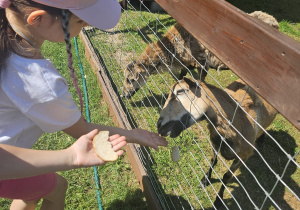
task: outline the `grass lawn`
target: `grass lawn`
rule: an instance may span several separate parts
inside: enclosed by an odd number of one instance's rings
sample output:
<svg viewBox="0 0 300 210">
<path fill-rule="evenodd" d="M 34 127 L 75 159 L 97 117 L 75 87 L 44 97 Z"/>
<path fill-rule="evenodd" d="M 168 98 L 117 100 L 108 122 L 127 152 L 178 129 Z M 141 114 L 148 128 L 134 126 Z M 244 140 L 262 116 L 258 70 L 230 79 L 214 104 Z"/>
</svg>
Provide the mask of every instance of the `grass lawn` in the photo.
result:
<svg viewBox="0 0 300 210">
<path fill-rule="evenodd" d="M 201 179 L 208 166 L 206 159 L 211 157 L 207 130 L 200 131 L 198 126 L 194 126 L 175 139 L 169 139 L 170 146 L 157 152 L 148 151 L 154 163 L 149 166 L 153 173 L 153 178 L 159 181 L 158 188 L 162 190 L 160 196 L 166 198 L 168 205 L 189 208 L 189 202 L 197 209 L 199 208 L 198 199 L 205 209 L 210 209 L 215 196 L 214 187 L 217 191 L 221 185 L 218 181 L 204 191 L 199 187 L 198 178 L 192 170 L 195 170 Z M 123 32 L 117 35 L 117 40 L 113 40 L 109 34 L 99 31 L 93 35 L 92 40 L 103 57 L 119 91 L 121 92 L 123 77 L 122 67 L 137 55 L 141 53 L 148 42 L 158 40 L 153 34 L 154 30 L 159 38 L 167 31 L 160 23 L 168 28 L 176 22 L 166 14 L 155 14 L 159 18 L 159 22 L 149 13 L 130 10 L 123 14 L 118 29 Z M 147 209 L 145 198 L 139 186 L 127 157 L 126 154 L 115 162 L 97 168 L 101 187 L 101 200 L 104 209 Z M 156 131 L 156 122 L 165 99 L 163 97 L 169 90 L 166 80 L 171 85 L 175 80 L 168 74 L 151 76 L 146 86 L 142 89 L 130 100 L 124 100 L 131 118 L 140 128 Z M 281 31 L 300 42 L 300 4 L 298 0 L 284 1 L 259 0 L 251 1 L 229 1 L 246 12 L 261 10 L 273 15 L 278 19 Z M 66 201 L 66 209 L 98 209 L 93 167 L 58 173 L 70 181 Z M 86 81 L 91 122 L 113 126 L 107 105 L 103 100 L 101 91 L 97 83 L 97 79 L 85 57 L 84 48 L 81 41 L 77 38 L 80 57 L 82 63 Z M 300 132 L 279 114 L 267 131 L 274 137 L 287 153 L 294 154 L 300 149 Z M 46 42 L 43 46 L 44 57 L 51 59 L 63 76 L 68 80 L 70 90 L 79 105 L 79 100 L 69 75 L 65 45 Z M 280 174 L 286 165 L 287 158 L 270 138 L 265 138 L 263 144 L 258 145 L 258 150 L 275 171 Z M 247 165 L 266 189 L 270 191 L 274 185 L 275 179 L 256 152 L 247 162 Z M 38 149 L 51 150 L 63 149 L 71 145 L 75 140 L 62 133 L 44 134 L 34 147 Z M 253 200 L 261 204 L 265 196 L 257 185 L 246 168 L 242 166 L 235 174 L 245 187 Z M 230 209 L 237 208 L 232 196 L 237 197 L 244 208 L 252 205 L 238 183 L 234 181 L 229 187 L 232 195 L 225 193 L 225 200 Z M 285 209 L 296 207 L 298 202 L 283 185 L 279 183 L 273 194 L 273 198 Z M 282 180 L 299 196 L 300 170 L 294 164 L 290 164 Z M 224 71 L 219 74 L 214 71 L 209 71 L 225 86 L 237 78 L 231 71 Z M 170 159 L 170 150 L 174 145 L 179 146 L 182 157 L 178 163 L 173 163 Z M 81 90 L 83 90 L 79 65 L 74 46 L 73 48 L 74 66 Z M 216 167 L 215 179 L 226 171 L 226 166 L 219 161 L 220 165 Z M 0 209 L 8 209 L 11 201 L 0 198 Z M 275 209 L 274 205 L 268 200 L 264 209 Z M 207 82 L 214 85 L 214 81 L 209 78 Z M 200 126 L 205 128 L 207 123 L 201 122 Z M 197 166 L 199 162 L 203 165 L 203 170 Z M 295 161 L 300 162 L 299 154 Z M 199 146 L 203 153 L 199 154 Z M 177 180 L 183 183 L 178 185 Z M 123 60 L 125 56 L 127 60 Z"/>
</svg>

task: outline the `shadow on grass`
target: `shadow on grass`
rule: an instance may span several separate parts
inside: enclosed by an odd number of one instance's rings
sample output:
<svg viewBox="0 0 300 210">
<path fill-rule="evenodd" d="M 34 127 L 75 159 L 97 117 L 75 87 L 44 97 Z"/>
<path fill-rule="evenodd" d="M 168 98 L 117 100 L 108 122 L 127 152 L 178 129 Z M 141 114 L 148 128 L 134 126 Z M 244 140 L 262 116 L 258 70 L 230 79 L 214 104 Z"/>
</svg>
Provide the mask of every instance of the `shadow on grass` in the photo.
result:
<svg viewBox="0 0 300 210">
<path fill-rule="evenodd" d="M 143 194 L 142 190 L 139 189 L 134 191 L 127 194 L 125 200 L 121 200 L 117 199 L 108 207 L 105 209 L 110 210 L 119 210 L 117 209 L 124 210 L 142 210 L 151 209 L 148 205 L 144 198 L 144 194 Z M 167 197 L 172 200 L 172 206 L 170 203 L 166 205 L 170 206 L 169 207 L 168 209 L 182 209 L 183 206 L 190 207 L 189 203 L 182 197 L 180 196 L 168 195 L 164 195 Z"/>
<path fill-rule="evenodd" d="M 159 199 L 162 209 L 195 209 L 190 202 L 183 197 L 176 194 L 167 194 L 166 191 L 166 186 L 163 186 L 162 182 L 157 181 L 160 180 L 159 177 L 169 177 L 168 171 L 159 169 L 158 166 L 157 161 L 156 163 L 155 158 L 151 157 L 152 155 L 148 147 L 140 147 L 140 150 L 137 152 L 140 154 L 141 161 L 142 162 L 144 163 L 145 171 L 148 171 L 148 177 L 143 177 L 143 183 L 146 185 L 148 182 L 148 185 L 152 185 L 155 194 Z M 172 189 L 168 189 L 168 191 L 172 191 Z"/>
<path fill-rule="evenodd" d="M 264 190 L 259 186 L 257 182 L 245 167 L 240 167 L 241 174 L 236 176 L 243 185 L 252 200 L 259 208 L 264 209 L 276 208 L 277 204 L 279 208 L 287 210 L 299 207 L 300 203 L 298 199 L 291 192 L 285 185 L 289 187 L 299 198 L 300 194 L 300 190 L 299 183 L 296 183 L 292 176 L 297 171 L 297 166 L 292 162 L 289 163 L 285 173 L 284 171 L 289 159 L 274 141 L 269 137 L 265 137 L 262 141 L 257 143 L 257 148 L 259 152 L 275 173 L 281 177 L 283 173 L 285 174 L 282 179 L 283 183 L 279 181 L 277 185 L 276 185 L 277 179 L 264 162 L 257 152 L 246 161 L 247 166 L 253 173 L 260 184 L 264 189 Z M 276 131 L 272 130 L 268 133 L 277 140 L 279 145 L 292 157 L 295 155 L 295 150 L 297 147 L 295 139 L 286 132 L 282 131 Z M 238 202 L 242 209 L 255 209 L 252 203 L 241 186 L 234 187 L 229 184 L 230 188 L 234 188 L 232 194 Z M 239 209 L 233 199 L 224 199 L 230 209 Z M 273 192 L 271 196 L 276 205 L 268 198 L 264 203 L 266 196 L 265 191 L 270 194 L 275 185 L 276 186 Z M 234 179 L 233 182 L 237 182 Z"/>
<path fill-rule="evenodd" d="M 168 17 L 168 18 L 158 20 L 160 21 L 158 22 L 157 20 L 151 21 L 148 24 L 148 25 L 140 29 L 141 33 L 139 33 L 139 34 L 146 44 L 147 43 L 151 43 L 155 41 L 149 37 L 148 34 L 153 34 L 153 30 L 156 34 L 156 36 L 158 36 L 160 38 L 164 35 L 165 27 L 167 28 L 175 24 L 177 22 L 172 17 Z"/>
<path fill-rule="evenodd" d="M 125 198 L 125 201 L 124 199 L 120 200 L 121 199 L 115 199 L 114 202 L 112 202 L 110 206 L 105 209 L 109 210 L 113 210 L 120 209 L 124 210 L 126 209 L 130 210 L 139 209 L 148 209 L 146 201 L 144 200 L 144 196 L 142 190 L 139 189 L 128 193 Z"/>
<path fill-rule="evenodd" d="M 1 208 L 5 209 L 9 209 L 11 204 L 12 200 L 8 199 L 0 198 L 0 204 Z"/>
<path fill-rule="evenodd" d="M 166 96 L 155 94 L 156 93 L 152 93 L 152 96 L 148 96 L 143 98 L 143 100 L 135 102 L 131 102 L 131 105 L 134 107 L 158 107 L 157 101 L 158 102 L 162 105 L 164 104 L 166 100 L 167 94 L 164 95 Z"/>
<path fill-rule="evenodd" d="M 231 189 L 232 197 L 224 199 L 227 207 L 232 210 L 239 209 L 254 209 L 253 203 L 260 209 L 281 209 L 290 210 L 299 208 L 300 203 L 297 197 L 300 197 L 300 189 L 299 184 L 295 179 L 296 171 L 300 169 L 294 164 L 282 150 L 282 149 L 292 157 L 294 157 L 297 146 L 294 138 L 285 131 L 278 131 L 270 130 L 269 133 L 273 138 L 277 140 L 277 144 L 271 137 L 266 136 L 258 141 L 256 147 L 258 151 L 245 162 L 247 166 L 255 176 L 255 179 L 246 167 L 242 166 L 240 169 L 240 174 L 236 177 L 243 186 L 239 185 L 237 181 L 233 179 L 233 183 L 228 184 L 228 188 Z M 172 206 L 176 202 L 176 209 L 190 209 L 190 203 L 183 198 L 179 198 L 165 194 L 164 188 L 161 183 L 157 183 L 158 187 L 161 191 L 161 195 L 157 195 L 166 198 L 168 205 Z M 151 170 L 153 165 L 157 164 L 152 158 L 152 160 L 145 158 L 147 170 Z M 276 176 L 270 171 L 269 167 L 280 177 L 283 175 L 282 181 L 277 182 Z M 149 154 L 148 148 L 143 148 L 143 154 Z M 213 179 L 211 184 L 216 184 L 220 180 Z M 271 198 L 272 199 L 266 198 L 266 192 L 270 194 Z M 154 173 L 154 179 L 159 180 L 157 175 Z M 211 207 L 205 209 L 215 209 L 211 204 Z M 239 206 L 235 203 L 235 199 L 238 202 Z M 269 165 L 268 168 L 265 162 Z M 248 193 L 245 192 L 244 187 Z"/>
</svg>

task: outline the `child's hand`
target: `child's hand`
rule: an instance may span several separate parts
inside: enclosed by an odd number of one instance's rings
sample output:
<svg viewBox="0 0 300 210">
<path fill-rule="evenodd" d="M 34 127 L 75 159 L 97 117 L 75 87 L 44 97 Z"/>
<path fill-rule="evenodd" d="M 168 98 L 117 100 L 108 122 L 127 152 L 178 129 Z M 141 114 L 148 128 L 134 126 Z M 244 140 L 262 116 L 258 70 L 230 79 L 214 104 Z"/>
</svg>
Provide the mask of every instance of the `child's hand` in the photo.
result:
<svg viewBox="0 0 300 210">
<path fill-rule="evenodd" d="M 156 133 L 150 132 L 146 130 L 140 129 L 132 129 L 130 135 L 130 140 L 128 136 L 128 142 L 135 143 L 145 146 L 148 146 L 153 148 L 157 151 L 159 150 L 158 146 L 165 146 L 165 148 L 168 144 L 168 143 L 165 138 Z"/>
<path fill-rule="evenodd" d="M 80 137 L 72 146 L 67 149 L 71 154 L 72 160 L 70 160 L 71 164 L 76 168 L 81 167 L 104 165 L 106 162 L 100 159 L 94 152 L 92 141 L 94 136 L 98 133 L 98 130 L 93 130 L 87 134 Z M 119 156 L 121 156 L 124 152 L 125 151 L 121 150 L 127 143 L 126 144 L 126 139 L 124 136 L 114 135 L 109 137 L 109 141 L 110 141 L 112 145 L 114 150 L 116 151 Z"/>
</svg>

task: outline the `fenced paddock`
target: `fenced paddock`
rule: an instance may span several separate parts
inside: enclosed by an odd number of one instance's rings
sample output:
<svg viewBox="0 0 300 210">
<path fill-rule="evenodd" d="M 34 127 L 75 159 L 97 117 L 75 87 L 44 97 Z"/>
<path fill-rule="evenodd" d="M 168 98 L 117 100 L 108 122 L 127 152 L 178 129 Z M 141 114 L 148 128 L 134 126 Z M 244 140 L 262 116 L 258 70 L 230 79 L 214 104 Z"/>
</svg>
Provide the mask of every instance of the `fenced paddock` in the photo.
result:
<svg viewBox="0 0 300 210">
<path fill-rule="evenodd" d="M 295 67 L 284 68 L 285 74 L 289 68 L 295 80 L 291 86 L 280 85 L 280 91 L 276 91 L 277 87 L 271 87 L 272 93 L 271 97 L 267 87 L 277 81 L 276 71 L 268 71 L 268 65 L 262 62 L 271 61 L 266 58 L 241 61 L 240 56 L 245 56 L 239 51 L 227 52 L 228 45 L 222 45 L 218 40 L 224 38 L 226 44 L 226 37 L 218 37 L 210 41 L 206 33 L 192 26 L 195 21 L 191 8 L 181 8 L 180 13 L 175 3 L 168 3 L 164 1 L 158 1 L 169 13 L 150 11 L 148 1 L 134 2 L 127 2 L 127 10 L 123 10 L 120 22 L 113 30 L 103 31 L 88 27 L 81 33 L 81 39 L 85 43 L 86 53 L 97 75 L 106 100 L 110 105 L 111 113 L 117 125 L 126 128 L 141 128 L 157 132 L 156 124 L 172 84 L 178 80 L 172 72 L 172 63 L 166 67 L 169 71 L 162 71 L 157 68 L 157 74 L 150 76 L 146 84 L 130 99 L 122 97 L 124 77 L 124 71 L 127 65 L 138 58 L 146 46 L 157 41 L 178 21 L 195 35 L 204 34 L 200 37 L 204 44 L 233 70 L 221 71 L 209 70 L 205 82 L 216 86 L 222 89 L 240 77 L 278 109 L 282 114 L 278 114 L 271 126 L 264 130 L 265 135 L 256 145 L 254 153 L 234 174 L 232 182 L 226 186 L 224 197 L 224 209 L 297 209 L 300 205 L 300 191 L 299 187 L 300 179 L 300 157 L 299 153 L 300 137 L 297 121 L 300 112 L 292 105 L 300 101 L 297 92 L 289 93 L 286 88 L 292 88 L 299 91 L 299 82 L 295 83 L 299 77 L 299 73 L 294 73 Z M 184 131 L 176 138 L 168 138 L 169 148 L 163 148 L 158 152 L 142 146 L 130 145 L 126 149 L 134 170 L 147 199 L 149 207 L 153 209 L 214 209 L 214 201 L 221 186 L 223 174 L 228 170 L 232 162 L 226 160 L 219 154 L 219 160 L 213 171 L 211 185 L 204 187 L 200 181 L 210 167 L 210 163 L 212 147 L 206 121 L 201 121 Z M 283 44 L 286 48 L 284 56 L 289 56 L 289 52 L 294 52 L 293 56 L 299 58 L 299 43 L 291 41 L 287 36 L 282 36 L 289 45 Z M 171 149 L 174 145 L 179 147 L 181 159 L 177 162 L 171 161 Z M 291 106 L 288 113 L 284 112 L 284 102 L 276 104 L 281 91 L 285 91 L 282 101 L 288 99 Z M 191 69 L 187 76 L 198 78 L 196 70 Z M 174 62 L 176 62 L 176 53 L 166 47 L 165 51 L 174 54 Z M 232 25 L 239 21 L 225 24 L 230 28 L 237 30 Z M 239 71 L 245 64 L 250 71 Z M 287 78 L 281 77 L 282 82 L 289 82 Z M 221 8 L 216 15 L 224 15 Z M 243 43 L 247 42 L 247 37 L 243 37 Z M 260 29 L 268 29 L 265 24 Z M 229 7 L 240 14 L 239 10 Z M 246 20 L 244 15 L 237 16 Z M 264 67 L 264 73 L 258 73 Z M 189 1 L 192 6 L 196 1 Z M 291 57 L 291 65 L 295 64 Z M 243 102 L 239 100 L 237 107 Z M 217 2 L 211 0 L 211 5 Z M 260 53 L 255 52 L 254 57 Z M 201 6 L 209 6 L 209 3 Z M 150 66 L 144 66 L 146 70 Z M 191 12 L 188 16 L 187 11 Z"/>
</svg>

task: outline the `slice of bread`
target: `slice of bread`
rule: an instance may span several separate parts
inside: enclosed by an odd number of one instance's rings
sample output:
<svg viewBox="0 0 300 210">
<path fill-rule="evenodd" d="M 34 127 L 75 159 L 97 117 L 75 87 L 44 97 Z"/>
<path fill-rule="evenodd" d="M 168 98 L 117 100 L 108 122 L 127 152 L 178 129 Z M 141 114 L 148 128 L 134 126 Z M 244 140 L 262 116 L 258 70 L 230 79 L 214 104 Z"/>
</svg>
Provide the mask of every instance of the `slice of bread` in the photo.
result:
<svg viewBox="0 0 300 210">
<path fill-rule="evenodd" d="M 113 161 L 117 160 L 118 156 L 118 154 L 113 150 L 112 145 L 108 140 L 109 138 L 109 131 L 100 131 L 93 139 L 93 145 L 95 153 L 103 160 L 106 161 Z"/>
</svg>

